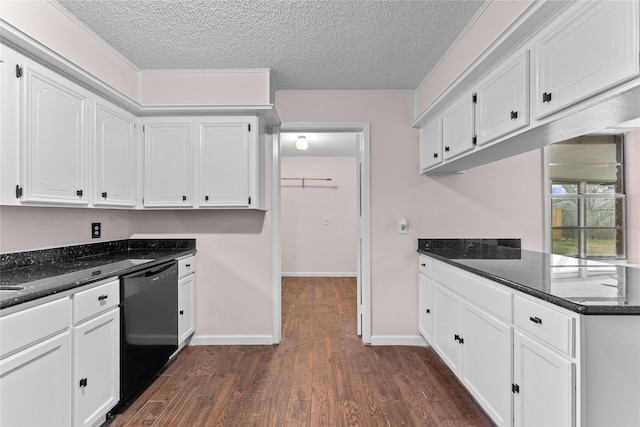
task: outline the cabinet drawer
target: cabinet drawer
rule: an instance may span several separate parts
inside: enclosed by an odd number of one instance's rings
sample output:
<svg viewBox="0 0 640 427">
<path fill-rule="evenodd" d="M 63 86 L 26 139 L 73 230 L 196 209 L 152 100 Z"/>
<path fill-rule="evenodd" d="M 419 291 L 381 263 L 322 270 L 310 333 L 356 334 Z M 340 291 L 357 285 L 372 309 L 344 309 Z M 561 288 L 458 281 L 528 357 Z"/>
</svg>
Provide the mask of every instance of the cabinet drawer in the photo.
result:
<svg viewBox="0 0 640 427">
<path fill-rule="evenodd" d="M 179 278 L 185 277 L 187 275 L 195 272 L 195 257 L 192 256 L 190 257 L 178 260 L 178 274 Z"/>
<path fill-rule="evenodd" d="M 490 281 L 451 266 L 439 262 L 434 264 L 433 269 L 433 279 L 452 290 L 478 306 L 510 322 L 512 319 L 512 293 L 499 285 L 495 285 Z"/>
<path fill-rule="evenodd" d="M 114 280 L 105 284 L 77 293 L 73 295 L 73 322 L 76 324 L 93 316 L 117 306 L 120 302 L 119 291 L 119 280 Z"/>
<path fill-rule="evenodd" d="M 574 350 L 574 319 L 567 315 L 558 311 L 521 297 L 516 295 L 514 305 L 514 323 L 516 327 L 521 329 L 566 354 L 572 357 Z"/>
<path fill-rule="evenodd" d="M 433 261 L 429 258 L 423 255 L 419 256 L 419 273 L 427 277 L 431 277 L 432 275 L 432 269 Z"/>
<path fill-rule="evenodd" d="M 69 328 L 70 299 L 67 297 L 17 312 L 6 316 L 0 317 L 0 357 L 4 357 L 46 338 L 52 336 Z"/>
</svg>

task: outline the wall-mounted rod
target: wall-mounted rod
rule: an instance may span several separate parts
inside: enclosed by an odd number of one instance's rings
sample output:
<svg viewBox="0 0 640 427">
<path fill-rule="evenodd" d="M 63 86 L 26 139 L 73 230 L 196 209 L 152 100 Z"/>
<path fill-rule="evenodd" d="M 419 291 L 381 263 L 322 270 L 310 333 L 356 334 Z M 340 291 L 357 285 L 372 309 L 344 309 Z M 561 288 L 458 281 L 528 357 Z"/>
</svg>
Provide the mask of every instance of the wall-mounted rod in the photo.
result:
<svg viewBox="0 0 640 427">
<path fill-rule="evenodd" d="M 332 178 L 304 178 L 306 177 L 298 178 L 284 178 L 284 177 L 280 179 L 284 181 L 287 180 L 298 180 L 302 181 L 302 186 L 304 189 L 305 185 L 305 181 L 332 181 Z"/>
</svg>

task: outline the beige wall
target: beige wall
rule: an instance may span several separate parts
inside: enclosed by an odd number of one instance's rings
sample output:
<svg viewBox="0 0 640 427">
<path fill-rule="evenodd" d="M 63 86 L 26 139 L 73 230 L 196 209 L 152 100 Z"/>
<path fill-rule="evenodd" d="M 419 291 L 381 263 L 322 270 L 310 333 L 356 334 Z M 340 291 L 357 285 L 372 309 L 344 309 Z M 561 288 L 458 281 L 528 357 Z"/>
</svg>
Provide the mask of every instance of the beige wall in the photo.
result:
<svg viewBox="0 0 640 427">
<path fill-rule="evenodd" d="M 522 238 L 524 248 L 542 250 L 542 177 L 541 154 L 537 151 L 475 169 L 464 174 L 435 178 L 418 176 L 418 131 L 407 126 L 412 117 L 413 97 L 409 92 L 279 92 L 277 99 L 277 108 L 283 122 L 370 122 L 371 153 L 372 337 L 417 336 L 417 239 L 421 237 L 507 237 Z M 396 228 L 398 217 L 406 217 L 409 221 L 409 234 L 397 235 Z"/>
<path fill-rule="evenodd" d="M 270 212 L 226 210 L 194 210 L 182 211 L 130 212 L 129 223 L 132 238 L 195 238 L 197 243 L 195 300 L 196 304 L 196 337 L 217 339 L 235 337 L 251 340 L 272 335 L 272 221 Z"/>
<path fill-rule="evenodd" d="M 22 207 L 0 206 L 0 253 L 17 252 L 107 241 L 129 238 L 129 211 L 123 210 L 114 210 L 71 208 L 60 208 Z M 91 222 L 102 222 L 102 237 L 98 239 L 91 239 Z"/>
<path fill-rule="evenodd" d="M 627 208 L 628 256 L 628 262 L 635 264 L 640 264 L 640 129 L 626 134 L 626 156 L 625 160 L 626 164 L 627 184 L 626 190 L 628 203 Z"/>
<path fill-rule="evenodd" d="M 306 181 L 304 188 L 301 181 L 282 181 L 281 196 L 282 263 L 282 272 L 286 275 L 355 275 L 357 268 L 357 216 L 356 167 L 356 157 L 296 157 L 281 158 L 281 177 L 331 178 L 333 181 Z M 326 226 L 323 221 L 326 217 L 329 222 Z"/>
<path fill-rule="evenodd" d="M 417 89 L 415 99 L 415 116 L 419 115 L 425 109 L 478 57 L 482 54 L 485 49 L 519 16 L 523 13 L 533 0 L 504 0 L 490 2 L 463 36 L 459 39 L 455 47 L 451 49 L 446 57 L 441 60 L 436 69 L 431 72 Z"/>
</svg>

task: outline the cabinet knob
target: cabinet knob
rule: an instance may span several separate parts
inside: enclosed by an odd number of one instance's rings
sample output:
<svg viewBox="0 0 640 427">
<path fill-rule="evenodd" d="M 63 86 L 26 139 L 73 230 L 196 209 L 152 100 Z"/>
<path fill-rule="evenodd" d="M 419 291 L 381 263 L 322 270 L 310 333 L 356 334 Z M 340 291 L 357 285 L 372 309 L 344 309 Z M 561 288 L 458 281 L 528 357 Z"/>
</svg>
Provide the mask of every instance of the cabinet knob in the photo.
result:
<svg viewBox="0 0 640 427">
<path fill-rule="evenodd" d="M 102 301 L 107 299 L 108 297 L 108 295 L 100 295 L 98 298 L 99 301 Z"/>
<path fill-rule="evenodd" d="M 187 198 L 184 194 L 182 197 L 183 202 L 184 201 L 188 200 L 187 199 Z"/>
<path fill-rule="evenodd" d="M 190 268 L 191 266 L 191 264 L 185 264 L 185 268 L 186 267 Z"/>
<path fill-rule="evenodd" d="M 430 314 L 430 309 L 426 309 L 426 314 Z"/>
<path fill-rule="evenodd" d="M 450 151 L 450 147 L 449 146 L 445 146 L 445 152 L 449 152 Z"/>
<path fill-rule="evenodd" d="M 426 267 L 426 264 L 425 263 L 421 263 L 422 268 L 423 267 Z"/>
<path fill-rule="evenodd" d="M 209 201 L 209 196 L 207 195 L 205 195 L 205 201 Z"/>
<path fill-rule="evenodd" d="M 542 101 L 543 103 L 547 102 L 551 102 L 552 98 L 552 94 L 547 92 L 544 92 L 542 96 Z"/>
<path fill-rule="evenodd" d="M 537 317 L 531 317 L 528 319 L 534 323 L 538 324 L 542 324 L 542 319 L 541 319 Z"/>
<path fill-rule="evenodd" d="M 76 193 L 78 197 L 82 197 L 83 195 L 83 190 L 77 190 Z"/>
<path fill-rule="evenodd" d="M 79 381 L 79 386 L 82 387 L 86 387 L 87 385 L 87 378 L 84 378 Z"/>
<path fill-rule="evenodd" d="M 434 153 L 433 156 L 434 158 L 438 158 L 438 153 Z"/>
<path fill-rule="evenodd" d="M 107 192 L 102 192 L 101 196 L 106 199 L 107 197 Z"/>
<path fill-rule="evenodd" d="M 179 313 L 180 315 L 184 315 L 184 310 L 180 310 Z"/>
<path fill-rule="evenodd" d="M 510 118 L 513 120 L 518 118 L 518 112 L 516 111 L 511 111 L 510 114 Z"/>
</svg>

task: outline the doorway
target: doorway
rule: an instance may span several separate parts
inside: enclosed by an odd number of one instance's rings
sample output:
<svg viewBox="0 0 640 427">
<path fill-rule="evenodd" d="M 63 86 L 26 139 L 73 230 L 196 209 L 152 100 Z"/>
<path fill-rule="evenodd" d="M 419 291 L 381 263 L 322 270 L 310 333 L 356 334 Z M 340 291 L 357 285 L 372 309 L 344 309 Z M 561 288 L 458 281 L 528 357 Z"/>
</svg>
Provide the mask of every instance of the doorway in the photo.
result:
<svg viewBox="0 0 640 427">
<path fill-rule="evenodd" d="M 362 337 L 362 341 L 367 345 L 371 340 L 371 321 L 370 308 L 371 294 L 370 271 L 370 184 L 369 123 L 285 123 L 274 131 L 273 150 L 273 189 L 274 271 L 274 325 L 274 342 L 279 342 L 281 338 L 281 279 L 283 271 L 282 245 L 283 241 L 282 222 L 282 178 L 304 178 L 300 176 L 282 176 L 281 171 L 282 151 L 284 141 L 296 139 L 300 136 L 308 136 L 307 144 L 311 144 L 313 139 L 322 139 L 326 145 L 320 153 L 329 155 L 337 153 L 341 156 L 353 155 L 355 168 L 356 182 L 354 191 L 356 220 L 354 234 L 356 258 L 357 306 L 357 333 Z M 293 180 L 293 186 L 331 184 L 330 176 L 308 176 L 316 180 Z M 325 226 L 332 220 L 326 217 L 321 219 Z M 318 155 L 319 147 L 314 147 Z"/>
</svg>

